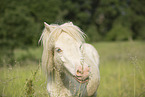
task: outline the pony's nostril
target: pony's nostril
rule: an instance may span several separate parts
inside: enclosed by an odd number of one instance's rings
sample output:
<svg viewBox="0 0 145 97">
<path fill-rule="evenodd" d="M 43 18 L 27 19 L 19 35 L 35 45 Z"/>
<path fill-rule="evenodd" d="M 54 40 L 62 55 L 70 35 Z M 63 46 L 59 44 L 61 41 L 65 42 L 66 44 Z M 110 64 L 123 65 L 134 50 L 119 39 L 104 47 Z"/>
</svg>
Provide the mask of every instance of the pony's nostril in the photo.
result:
<svg viewBox="0 0 145 97">
<path fill-rule="evenodd" d="M 81 66 L 77 69 L 76 74 L 78 76 L 88 75 L 90 71 L 90 68 L 88 67 L 82 68 Z"/>
<path fill-rule="evenodd" d="M 79 70 L 77 70 L 76 74 L 78 75 L 76 76 L 81 76 L 82 74 L 83 73 Z"/>
<path fill-rule="evenodd" d="M 81 71 L 79 70 L 77 70 L 77 73 L 81 73 Z"/>
</svg>

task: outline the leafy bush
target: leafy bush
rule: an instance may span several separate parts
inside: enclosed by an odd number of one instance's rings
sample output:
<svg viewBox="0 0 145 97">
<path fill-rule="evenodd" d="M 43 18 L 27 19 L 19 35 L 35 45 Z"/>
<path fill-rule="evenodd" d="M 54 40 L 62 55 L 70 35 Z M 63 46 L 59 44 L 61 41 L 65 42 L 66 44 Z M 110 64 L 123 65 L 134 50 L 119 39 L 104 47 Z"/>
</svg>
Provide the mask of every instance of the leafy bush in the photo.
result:
<svg viewBox="0 0 145 97">
<path fill-rule="evenodd" d="M 126 40 L 130 40 L 132 36 L 131 33 L 130 29 L 120 24 L 114 24 L 112 29 L 108 32 L 106 39 L 109 40 L 114 40 L 112 41 L 118 40 L 116 41 Z"/>
</svg>

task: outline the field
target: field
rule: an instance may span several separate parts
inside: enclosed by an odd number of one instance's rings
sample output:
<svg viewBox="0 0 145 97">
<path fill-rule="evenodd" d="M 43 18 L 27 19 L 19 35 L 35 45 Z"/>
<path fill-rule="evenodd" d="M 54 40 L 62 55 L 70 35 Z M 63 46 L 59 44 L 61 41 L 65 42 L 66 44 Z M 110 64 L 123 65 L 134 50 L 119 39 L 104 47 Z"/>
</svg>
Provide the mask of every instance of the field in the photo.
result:
<svg viewBox="0 0 145 97">
<path fill-rule="evenodd" d="M 145 43 L 143 42 L 100 42 L 96 43 L 92 43 L 98 51 L 98 52 L 100 56 L 100 70 L 101 80 L 100 85 L 98 89 L 98 93 L 97 97 L 145 97 Z M 15 62 L 15 66 L 11 67 L 11 66 L 7 67 L 5 66 L 0 68 L 0 97 L 28 97 L 33 95 L 35 97 L 47 97 L 46 85 L 47 83 L 44 73 L 41 70 L 41 66 L 39 61 L 41 58 L 42 48 L 38 47 L 39 48 L 31 48 L 27 51 L 21 50 L 19 49 L 15 51 L 15 57 L 18 61 Z M 33 62 L 27 59 L 31 58 Z M 23 59 L 24 61 L 19 61 Z"/>
</svg>

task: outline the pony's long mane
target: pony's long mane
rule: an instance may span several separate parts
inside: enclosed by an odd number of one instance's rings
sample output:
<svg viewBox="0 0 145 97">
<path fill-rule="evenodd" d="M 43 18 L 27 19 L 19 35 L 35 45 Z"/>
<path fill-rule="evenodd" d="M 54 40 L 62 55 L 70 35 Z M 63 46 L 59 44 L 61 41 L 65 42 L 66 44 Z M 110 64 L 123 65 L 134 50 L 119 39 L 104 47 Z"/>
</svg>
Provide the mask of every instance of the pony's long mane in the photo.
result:
<svg viewBox="0 0 145 97">
<path fill-rule="evenodd" d="M 84 37 L 85 39 L 85 33 L 84 35 L 83 31 L 80 30 L 80 28 L 72 24 L 74 23 L 70 22 L 69 23 L 65 23 L 61 25 L 57 25 L 55 24 L 49 25 L 49 29 L 45 27 L 41 36 L 40 39 L 43 43 L 43 48 L 42 63 L 42 69 L 44 69 L 47 73 L 48 74 L 52 71 L 53 67 L 53 49 L 55 44 L 55 40 L 56 42 L 58 38 L 61 34 L 62 33 L 66 33 L 71 36 L 74 40 L 80 43 L 85 42 Z"/>
</svg>

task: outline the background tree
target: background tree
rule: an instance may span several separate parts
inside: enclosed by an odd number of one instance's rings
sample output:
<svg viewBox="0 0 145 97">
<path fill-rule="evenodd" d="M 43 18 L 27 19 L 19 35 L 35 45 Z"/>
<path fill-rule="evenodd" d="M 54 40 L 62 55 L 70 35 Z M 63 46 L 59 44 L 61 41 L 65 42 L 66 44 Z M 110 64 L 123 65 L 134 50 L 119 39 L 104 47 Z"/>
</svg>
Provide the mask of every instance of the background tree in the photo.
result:
<svg viewBox="0 0 145 97">
<path fill-rule="evenodd" d="M 4 11 L 6 11 L 2 19 L 1 17 L 0 24 L 0 31 L 1 29 L 0 37 L 0 41 L 1 49 L 3 49 L 3 51 L 1 51 L 2 56 L 4 51 L 6 55 L 8 54 L 9 58 L 10 56 L 12 60 L 10 60 L 12 64 L 13 60 L 13 52 L 15 48 L 19 47 L 26 48 L 28 46 L 32 45 L 36 45 L 37 43 L 36 37 L 37 38 L 38 38 L 38 34 L 40 30 L 40 25 L 36 23 L 35 23 L 33 18 L 30 14 L 28 10 L 28 9 L 23 6 L 20 6 L 15 9 L 8 9 Z"/>
</svg>

